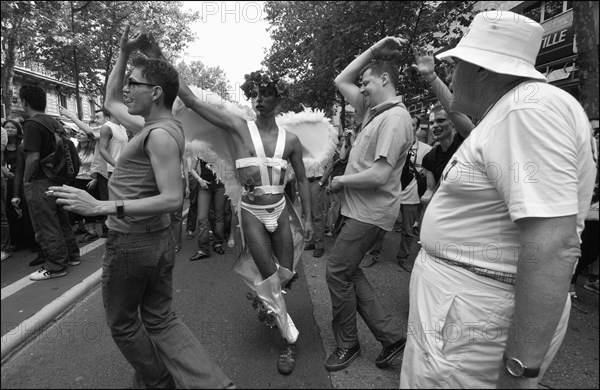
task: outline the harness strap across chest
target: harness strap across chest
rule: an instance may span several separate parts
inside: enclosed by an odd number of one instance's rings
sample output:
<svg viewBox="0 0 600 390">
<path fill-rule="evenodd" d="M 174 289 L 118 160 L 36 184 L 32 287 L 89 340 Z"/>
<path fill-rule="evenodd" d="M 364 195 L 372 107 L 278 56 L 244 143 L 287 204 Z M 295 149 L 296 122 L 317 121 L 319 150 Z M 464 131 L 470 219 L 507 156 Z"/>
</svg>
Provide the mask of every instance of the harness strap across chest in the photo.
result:
<svg viewBox="0 0 600 390">
<path fill-rule="evenodd" d="M 270 193 L 283 193 L 283 186 L 279 184 L 283 173 L 287 168 L 288 162 L 282 158 L 285 146 L 286 137 L 286 133 L 284 129 L 279 127 L 278 137 L 273 157 L 267 157 L 264 148 L 260 134 L 254 122 L 248 122 L 248 126 L 252 140 L 257 156 L 238 159 L 236 161 L 236 168 L 238 169 L 253 166 L 258 167 L 261 177 L 261 186 L 255 187 L 256 195 Z M 269 168 L 271 168 L 271 179 L 269 176 Z"/>
</svg>

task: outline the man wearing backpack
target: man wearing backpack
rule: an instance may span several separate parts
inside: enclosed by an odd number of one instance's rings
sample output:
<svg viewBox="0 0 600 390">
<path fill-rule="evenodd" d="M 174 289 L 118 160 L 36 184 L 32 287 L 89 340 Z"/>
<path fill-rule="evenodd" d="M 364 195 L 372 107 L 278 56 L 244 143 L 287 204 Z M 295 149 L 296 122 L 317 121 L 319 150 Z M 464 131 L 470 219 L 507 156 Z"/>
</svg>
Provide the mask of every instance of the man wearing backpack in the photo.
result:
<svg viewBox="0 0 600 390">
<path fill-rule="evenodd" d="M 23 108 L 30 118 L 23 123 L 24 137 L 23 145 L 26 156 L 25 168 L 23 180 L 24 192 L 30 209 L 32 224 L 42 249 L 47 254 L 45 265 L 29 276 L 31 280 L 38 281 L 65 276 L 69 265 L 74 266 L 80 264 L 80 257 L 79 248 L 68 219 L 67 213 L 62 206 L 57 206 L 55 197 L 47 195 L 48 187 L 62 183 L 59 177 L 49 178 L 42 167 L 41 161 L 56 151 L 57 142 L 54 133 L 64 131 L 59 123 L 51 117 L 45 114 L 46 104 L 46 92 L 38 86 L 25 85 L 20 88 L 19 95 Z M 73 161 L 65 166 L 65 171 L 78 169 L 72 164 L 79 165 L 77 161 Z"/>
</svg>

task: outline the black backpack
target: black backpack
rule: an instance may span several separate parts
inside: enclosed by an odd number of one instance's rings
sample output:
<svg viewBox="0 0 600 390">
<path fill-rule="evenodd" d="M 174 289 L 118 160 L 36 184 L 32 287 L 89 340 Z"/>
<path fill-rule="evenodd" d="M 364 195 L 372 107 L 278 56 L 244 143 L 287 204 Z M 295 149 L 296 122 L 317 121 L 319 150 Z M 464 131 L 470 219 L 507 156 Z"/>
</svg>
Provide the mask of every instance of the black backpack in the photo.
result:
<svg viewBox="0 0 600 390">
<path fill-rule="evenodd" d="M 58 184 L 68 184 L 74 181 L 79 172 L 81 162 L 76 148 L 73 142 L 67 136 L 65 131 L 62 127 L 57 129 L 52 129 L 43 122 L 34 117 L 27 120 L 33 121 L 43 126 L 49 131 L 54 134 L 54 150 L 52 153 L 40 160 L 40 166 L 46 177 L 50 180 Z"/>
<path fill-rule="evenodd" d="M 401 175 L 401 189 L 403 190 L 411 183 L 413 179 L 417 179 L 417 189 L 419 198 L 426 192 L 427 188 L 427 179 L 426 174 L 417 170 L 413 163 L 411 158 L 413 155 L 411 151 L 409 150 Z"/>
</svg>

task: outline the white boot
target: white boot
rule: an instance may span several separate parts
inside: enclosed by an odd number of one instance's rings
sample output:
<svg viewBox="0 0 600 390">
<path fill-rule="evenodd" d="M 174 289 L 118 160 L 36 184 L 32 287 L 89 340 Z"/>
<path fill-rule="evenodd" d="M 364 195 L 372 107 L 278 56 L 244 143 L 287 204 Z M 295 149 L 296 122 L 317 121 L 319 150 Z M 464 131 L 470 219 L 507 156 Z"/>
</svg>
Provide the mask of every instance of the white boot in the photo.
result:
<svg viewBox="0 0 600 390">
<path fill-rule="evenodd" d="M 282 294 L 280 278 L 277 272 L 264 280 L 257 283 L 255 281 L 255 289 L 258 295 L 265 305 L 275 316 L 276 322 L 282 336 L 284 338 L 291 344 L 295 343 L 298 337 L 299 333 L 287 311 L 285 302 Z"/>
<path fill-rule="evenodd" d="M 279 265 L 277 265 L 277 273 L 279 276 L 282 290 L 293 277 L 294 277 L 295 273 L 286 268 Z"/>
</svg>

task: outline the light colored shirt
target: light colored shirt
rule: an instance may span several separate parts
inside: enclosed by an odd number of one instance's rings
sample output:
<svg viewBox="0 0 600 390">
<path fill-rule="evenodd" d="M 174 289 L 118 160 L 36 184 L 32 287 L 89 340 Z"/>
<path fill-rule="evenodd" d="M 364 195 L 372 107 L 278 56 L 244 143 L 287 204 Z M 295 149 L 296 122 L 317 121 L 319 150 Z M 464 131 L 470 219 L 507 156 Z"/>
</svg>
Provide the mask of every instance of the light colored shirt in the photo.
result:
<svg viewBox="0 0 600 390">
<path fill-rule="evenodd" d="M 342 194 L 343 198 L 341 210 L 342 215 L 377 226 L 387 231 L 392 230 L 400 208 L 400 200 L 401 186 L 400 179 L 407 153 L 414 140 L 411 123 L 411 117 L 398 96 L 367 110 L 363 123 L 367 123 L 358 135 L 352 147 L 348 160 L 345 175 L 362 172 L 370 168 L 381 158 L 385 158 L 387 163 L 393 167 L 388 181 L 383 185 L 375 188 L 363 189 L 352 188 L 344 186 Z M 374 117 L 376 113 L 391 105 L 395 106 Z"/>
<path fill-rule="evenodd" d="M 521 84 L 501 98 L 466 139 L 448 163 L 442 174 L 440 185 L 425 213 L 421 233 L 422 246 L 430 255 L 493 270 L 515 274 L 520 253 L 524 252 L 524 260 L 535 255 L 536 243 L 520 248 L 519 232 L 515 220 L 531 217 L 547 218 L 577 215 L 577 232 L 581 234 L 592 194 L 596 171 L 590 143 L 590 127 L 587 117 L 580 104 L 568 93 L 548 84 L 534 82 Z"/>
</svg>

